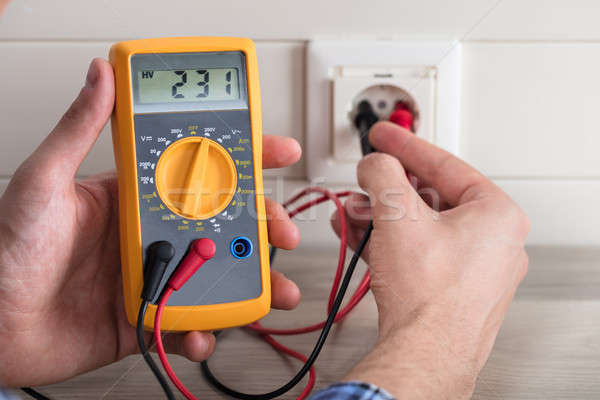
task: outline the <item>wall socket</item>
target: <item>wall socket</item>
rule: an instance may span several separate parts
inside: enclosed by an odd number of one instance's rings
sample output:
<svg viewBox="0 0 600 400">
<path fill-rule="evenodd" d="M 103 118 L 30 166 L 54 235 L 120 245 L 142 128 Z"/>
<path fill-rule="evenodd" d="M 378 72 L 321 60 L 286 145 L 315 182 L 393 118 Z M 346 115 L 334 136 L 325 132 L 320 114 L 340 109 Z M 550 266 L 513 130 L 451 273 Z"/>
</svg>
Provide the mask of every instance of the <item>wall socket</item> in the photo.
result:
<svg viewBox="0 0 600 400">
<path fill-rule="evenodd" d="M 333 98 L 332 117 L 333 121 L 332 132 L 333 158 L 335 162 L 356 164 L 361 157 L 359 132 L 353 124 L 358 104 L 364 100 L 369 101 L 380 120 L 387 120 L 398 101 L 406 104 L 412 111 L 415 118 L 414 131 L 420 136 L 430 141 L 434 140 L 435 101 L 435 68 L 419 66 L 399 68 L 389 67 L 344 67 L 335 67 L 333 74 Z"/>
<path fill-rule="evenodd" d="M 307 162 L 309 179 L 317 183 L 346 184 L 355 184 L 355 166 L 361 156 L 359 135 L 352 123 L 353 111 L 359 100 L 368 99 L 381 119 L 386 119 L 398 99 L 409 104 L 416 114 L 416 134 L 456 154 L 458 150 L 459 109 L 460 101 L 460 45 L 456 42 L 352 41 L 313 41 L 308 45 L 307 60 Z"/>
</svg>

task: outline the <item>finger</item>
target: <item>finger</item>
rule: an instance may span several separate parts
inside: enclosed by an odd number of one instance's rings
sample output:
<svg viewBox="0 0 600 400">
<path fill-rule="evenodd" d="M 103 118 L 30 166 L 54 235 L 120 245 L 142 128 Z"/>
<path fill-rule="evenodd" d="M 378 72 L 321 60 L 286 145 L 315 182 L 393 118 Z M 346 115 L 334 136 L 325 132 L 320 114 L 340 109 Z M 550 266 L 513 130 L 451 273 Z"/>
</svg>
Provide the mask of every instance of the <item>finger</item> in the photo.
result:
<svg viewBox="0 0 600 400">
<path fill-rule="evenodd" d="M 433 210 L 437 211 L 437 212 L 446 210 L 450 208 L 447 202 L 443 199 L 441 197 L 438 192 L 422 179 L 420 179 L 412 173 L 408 172 L 407 175 L 409 180 L 423 201 Z"/>
<path fill-rule="evenodd" d="M 272 305 L 273 308 L 285 310 L 291 310 L 297 307 L 301 298 L 301 294 L 300 290 L 296 284 L 285 276 L 280 272 L 275 270 L 271 270 Z"/>
<path fill-rule="evenodd" d="M 61 176 L 67 179 L 73 179 L 80 165 L 96 141 L 101 131 L 111 115 L 114 103 L 114 79 L 112 67 L 108 62 L 102 59 L 94 59 L 90 65 L 84 86 L 75 100 L 54 129 L 46 138 L 36 150 L 29 161 L 38 173 L 50 176 L 53 180 Z"/>
<path fill-rule="evenodd" d="M 357 169 L 357 176 L 360 187 L 368 193 L 371 203 L 374 224 L 375 228 L 382 227 L 384 223 L 409 218 L 413 220 L 418 219 L 420 207 L 427 208 L 410 183 L 402 166 L 397 159 L 387 154 L 379 153 L 372 153 L 360 160 Z"/>
<path fill-rule="evenodd" d="M 265 198 L 265 203 L 267 219 L 267 225 L 270 243 L 274 246 L 282 249 L 291 250 L 297 247 L 299 242 L 300 236 L 299 231 L 295 224 L 292 222 L 284 208 L 277 202 L 269 198 Z"/>
<path fill-rule="evenodd" d="M 391 123 L 382 122 L 374 125 L 370 132 L 370 141 L 374 147 L 399 159 L 403 166 L 408 170 L 431 185 L 450 205 L 455 206 L 473 200 L 486 193 L 500 191 L 495 185 L 484 176 L 468 164 L 449 153 L 435 146 L 416 136 L 409 131 Z"/>
<path fill-rule="evenodd" d="M 273 135 L 263 135 L 263 168 L 267 169 L 274 168 L 279 168 L 289 166 L 297 162 L 301 158 L 302 152 L 300 145 L 296 140 L 292 138 Z"/>
<path fill-rule="evenodd" d="M 209 332 L 192 331 L 185 333 L 163 333 L 163 344 L 167 353 L 180 355 L 186 357 L 191 361 L 198 362 L 205 360 L 211 355 L 214 350 L 216 341 L 214 335 Z"/>
<path fill-rule="evenodd" d="M 452 207 L 445 201 L 435 189 L 428 185 L 419 183 L 418 187 L 417 192 L 421 198 L 431 209 L 437 212 L 444 211 Z"/>
<path fill-rule="evenodd" d="M 365 231 L 362 227 L 351 224 L 353 223 L 348 223 L 347 228 L 347 244 L 351 249 L 356 250 L 363 236 Z M 331 224 L 334 231 L 341 238 L 341 227 L 340 222 L 339 215 L 336 211 L 331 218 Z M 360 257 L 367 263 L 369 263 L 369 243 L 368 241 Z M 346 221 L 349 222 L 349 219 L 347 215 Z"/>
<path fill-rule="evenodd" d="M 346 218 L 347 222 L 354 226 L 362 229 L 366 229 L 372 219 L 372 214 L 371 205 L 369 197 L 363 194 L 355 193 L 348 197 L 344 203 L 344 207 L 346 214 Z"/>
</svg>

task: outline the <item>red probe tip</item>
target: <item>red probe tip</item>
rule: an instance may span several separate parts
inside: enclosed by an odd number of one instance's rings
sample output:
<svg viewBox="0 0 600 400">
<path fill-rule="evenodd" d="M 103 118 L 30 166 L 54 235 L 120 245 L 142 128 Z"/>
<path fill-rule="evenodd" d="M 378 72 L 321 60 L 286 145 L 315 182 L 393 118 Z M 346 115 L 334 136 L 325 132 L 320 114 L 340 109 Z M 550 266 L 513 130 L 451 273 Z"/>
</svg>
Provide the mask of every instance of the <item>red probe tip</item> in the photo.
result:
<svg viewBox="0 0 600 400">
<path fill-rule="evenodd" d="M 193 241 L 190 247 L 190 251 L 188 253 L 180 263 L 171 277 L 168 282 L 168 286 L 174 290 L 179 290 L 203 264 L 214 256 L 216 252 L 216 245 L 211 239 L 205 238 L 201 238 Z"/>
<path fill-rule="evenodd" d="M 400 110 L 405 110 L 410 111 L 410 109 L 408 105 L 404 102 L 403 101 L 399 101 L 395 104 L 394 109 L 395 111 Z"/>
<path fill-rule="evenodd" d="M 397 102 L 394 108 L 394 112 L 389 116 L 389 121 L 401 126 L 406 129 L 411 130 L 414 119 L 414 117 L 408 106 L 403 102 Z"/>
</svg>

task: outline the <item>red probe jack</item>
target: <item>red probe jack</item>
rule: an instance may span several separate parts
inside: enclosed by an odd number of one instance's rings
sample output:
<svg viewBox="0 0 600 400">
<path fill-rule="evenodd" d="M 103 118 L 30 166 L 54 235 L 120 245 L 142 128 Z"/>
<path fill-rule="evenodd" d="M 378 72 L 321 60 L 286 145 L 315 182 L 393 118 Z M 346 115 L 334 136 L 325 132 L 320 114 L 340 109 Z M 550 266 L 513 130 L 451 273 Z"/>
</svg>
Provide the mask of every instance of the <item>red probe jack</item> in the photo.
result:
<svg viewBox="0 0 600 400">
<path fill-rule="evenodd" d="M 169 280 L 167 285 L 174 290 L 179 290 L 200 267 L 214 256 L 216 252 L 216 245 L 211 239 L 203 238 L 202 239 L 194 240 L 187 255 L 181 262 Z"/>
</svg>

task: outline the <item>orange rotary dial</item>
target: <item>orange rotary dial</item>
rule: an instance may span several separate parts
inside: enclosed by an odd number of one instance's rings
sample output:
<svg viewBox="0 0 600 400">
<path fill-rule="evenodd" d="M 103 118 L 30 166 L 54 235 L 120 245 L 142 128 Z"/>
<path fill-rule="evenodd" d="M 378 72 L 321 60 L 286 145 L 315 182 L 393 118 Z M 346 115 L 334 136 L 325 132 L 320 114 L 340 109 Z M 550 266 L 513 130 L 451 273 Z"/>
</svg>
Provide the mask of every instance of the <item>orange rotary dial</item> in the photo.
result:
<svg viewBox="0 0 600 400">
<path fill-rule="evenodd" d="M 167 207 L 176 214 L 185 218 L 198 220 L 212 217 L 224 210 L 229 204 L 234 196 L 237 183 L 237 177 L 235 165 L 227 150 L 216 142 L 206 138 L 198 137 L 190 137 L 176 142 L 167 148 L 161 156 L 157 164 L 155 177 L 158 194 Z"/>
</svg>

